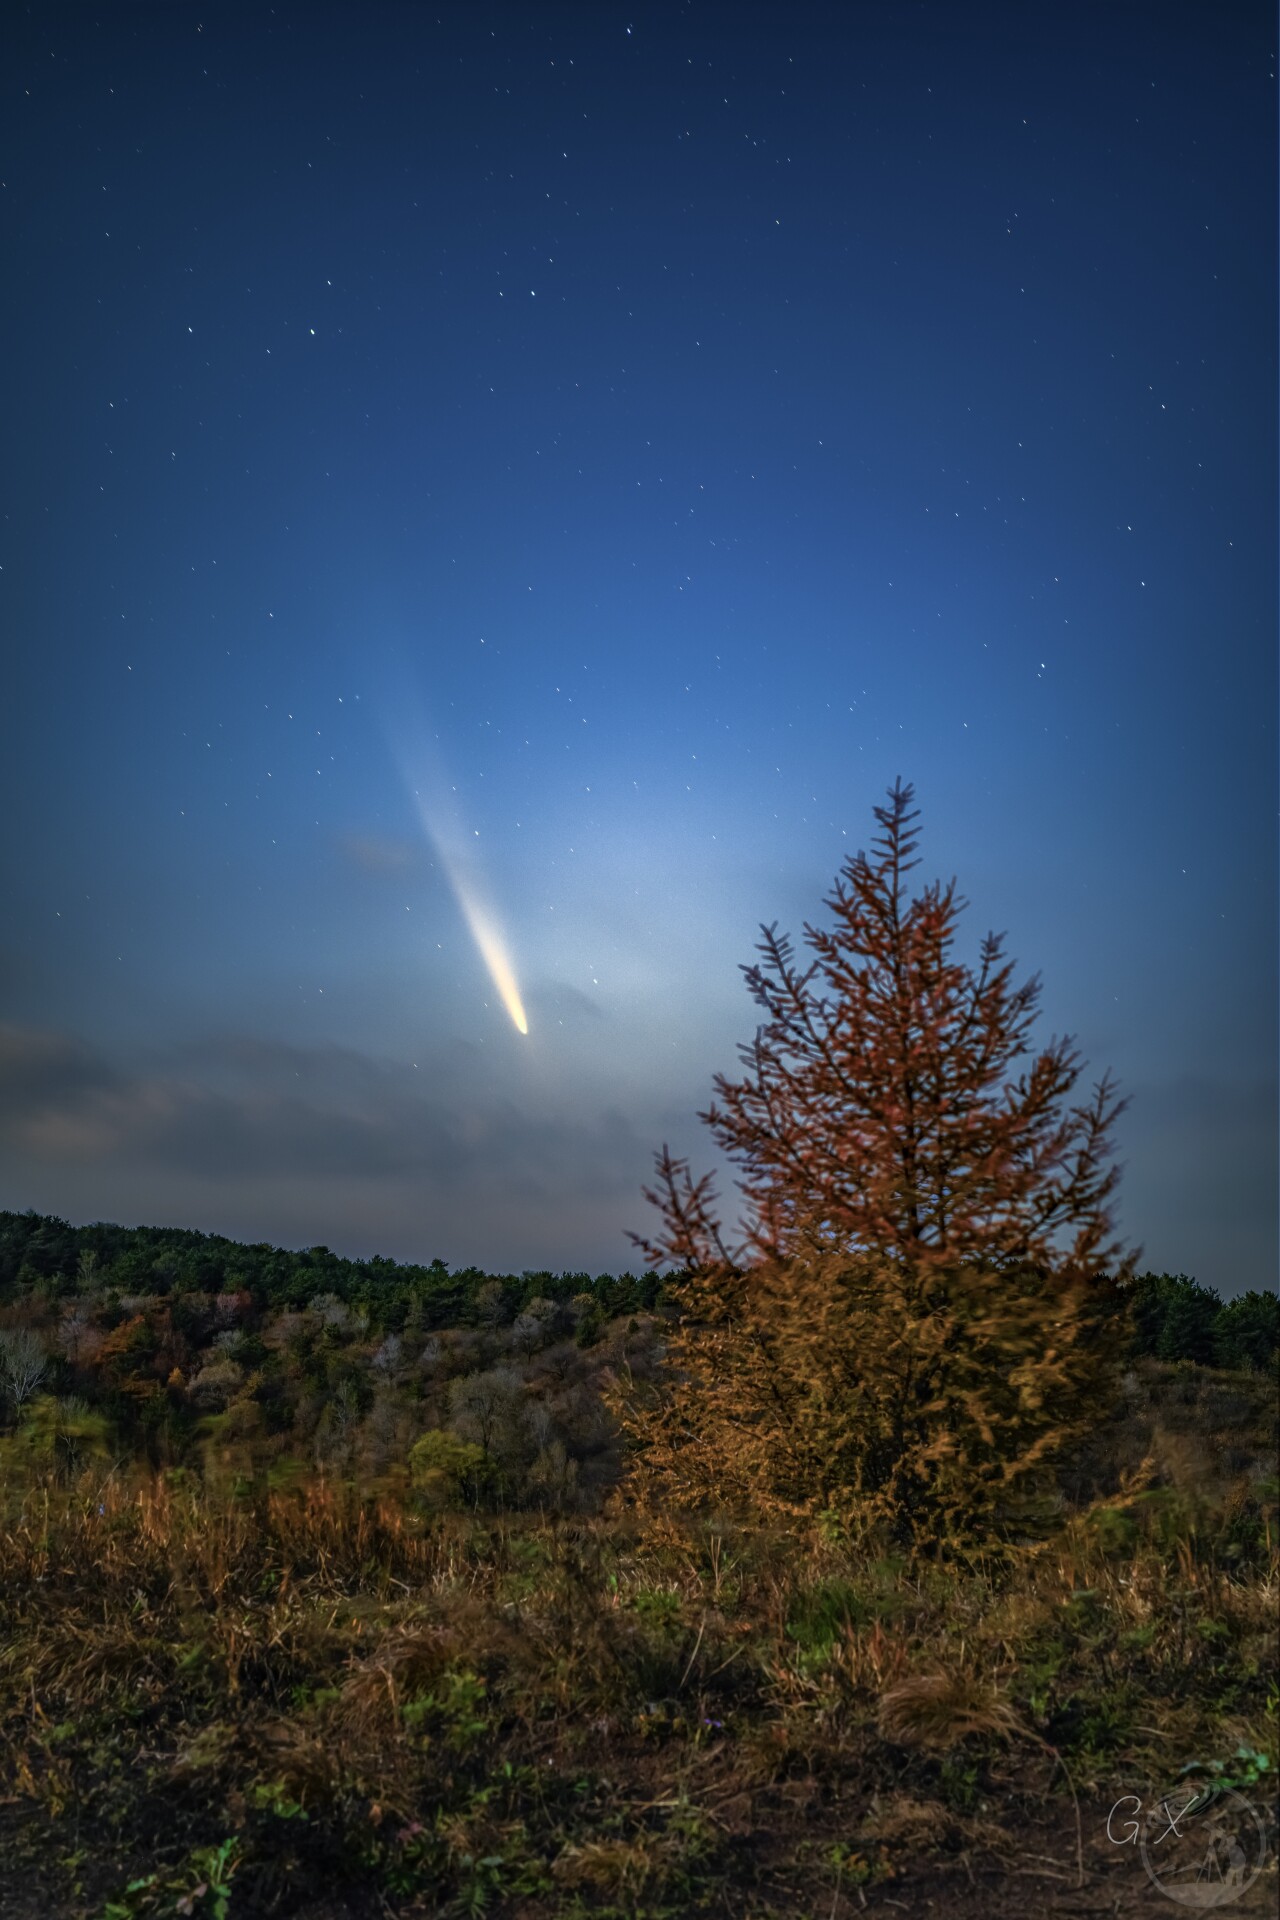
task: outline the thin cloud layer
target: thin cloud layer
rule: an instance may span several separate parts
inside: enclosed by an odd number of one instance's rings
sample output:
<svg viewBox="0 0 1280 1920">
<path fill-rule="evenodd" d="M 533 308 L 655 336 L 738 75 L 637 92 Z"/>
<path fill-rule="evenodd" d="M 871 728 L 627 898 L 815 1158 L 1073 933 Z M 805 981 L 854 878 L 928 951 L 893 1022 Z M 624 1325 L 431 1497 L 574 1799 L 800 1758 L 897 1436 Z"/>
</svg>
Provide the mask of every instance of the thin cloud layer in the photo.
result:
<svg viewBox="0 0 1280 1920">
<path fill-rule="evenodd" d="M 171 1214 L 170 1196 L 203 1191 L 205 1224 L 240 1216 L 247 1198 L 265 1190 L 312 1195 L 313 1240 L 330 1214 L 332 1196 L 341 1187 L 348 1217 L 392 1220 L 401 1243 L 417 1222 L 433 1246 L 447 1238 L 460 1259 L 520 1267 L 547 1261 L 576 1265 L 584 1209 L 598 1217 L 599 1253 L 614 1267 L 625 1264 L 626 1244 L 616 1226 L 607 1236 L 603 1218 L 625 1212 L 647 1170 L 650 1142 L 615 1110 L 574 1117 L 524 1109 L 513 1100 L 467 1091 L 468 1062 L 458 1054 L 411 1068 L 346 1049 L 284 1045 L 243 1034 L 200 1040 L 139 1062 L 115 1063 L 71 1033 L 0 1027 L 0 1136 L 17 1179 L 5 1199 L 22 1206 L 55 1175 L 68 1214 L 110 1173 L 118 1193 L 152 1192 L 151 1215 Z"/>
</svg>

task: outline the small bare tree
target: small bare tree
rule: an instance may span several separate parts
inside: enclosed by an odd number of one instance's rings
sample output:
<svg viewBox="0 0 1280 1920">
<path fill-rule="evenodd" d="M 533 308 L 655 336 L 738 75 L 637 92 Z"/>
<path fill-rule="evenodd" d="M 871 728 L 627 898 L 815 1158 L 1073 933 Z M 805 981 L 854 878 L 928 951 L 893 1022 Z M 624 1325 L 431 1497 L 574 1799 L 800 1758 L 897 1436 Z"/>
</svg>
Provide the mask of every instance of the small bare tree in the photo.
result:
<svg viewBox="0 0 1280 1920">
<path fill-rule="evenodd" d="M 510 1455 L 513 1447 L 513 1436 L 519 1430 L 528 1397 L 522 1377 L 512 1367 L 498 1367 L 460 1377 L 450 1384 L 449 1401 L 452 1424 L 460 1436 L 479 1445 L 486 1459 Z"/>
<path fill-rule="evenodd" d="M 45 1347 L 35 1332 L 28 1327 L 0 1331 L 0 1388 L 18 1413 L 36 1391 L 47 1372 L 49 1362 Z"/>
</svg>

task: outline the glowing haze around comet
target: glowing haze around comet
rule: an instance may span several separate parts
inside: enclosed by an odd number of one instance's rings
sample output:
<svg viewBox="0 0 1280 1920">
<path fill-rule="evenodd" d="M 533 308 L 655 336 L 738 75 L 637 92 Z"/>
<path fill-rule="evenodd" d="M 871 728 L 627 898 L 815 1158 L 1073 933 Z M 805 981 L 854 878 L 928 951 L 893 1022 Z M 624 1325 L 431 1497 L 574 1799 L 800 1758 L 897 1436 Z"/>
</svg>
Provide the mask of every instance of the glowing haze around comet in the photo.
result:
<svg viewBox="0 0 1280 1920">
<path fill-rule="evenodd" d="M 411 754 L 402 750 L 398 756 L 425 835 L 435 851 L 473 939 L 506 1010 L 520 1035 L 528 1035 L 528 1023 L 499 916 L 490 899 L 474 854 L 457 819 L 456 808 L 438 767 L 424 781 L 420 767 L 428 755 L 420 748 Z"/>
</svg>

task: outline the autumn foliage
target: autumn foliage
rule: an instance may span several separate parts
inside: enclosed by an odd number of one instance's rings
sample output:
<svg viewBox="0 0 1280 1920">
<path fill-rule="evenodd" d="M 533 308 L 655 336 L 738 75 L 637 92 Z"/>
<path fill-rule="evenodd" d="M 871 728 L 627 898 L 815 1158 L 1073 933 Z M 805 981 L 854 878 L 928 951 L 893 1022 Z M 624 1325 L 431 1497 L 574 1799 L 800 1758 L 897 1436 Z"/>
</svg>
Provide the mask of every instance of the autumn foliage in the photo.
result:
<svg viewBox="0 0 1280 1920">
<path fill-rule="evenodd" d="M 963 900 L 937 881 L 908 897 L 918 837 L 912 787 L 897 783 L 876 813 L 880 837 L 847 863 L 826 903 L 833 925 L 803 929 L 813 959 L 804 967 L 775 925 L 763 929 L 759 962 L 742 970 L 764 1020 L 741 1053 L 743 1077 L 716 1076 L 714 1102 L 701 1117 L 736 1171 L 744 1208 L 735 1238 L 722 1226 L 713 1181 L 663 1150 L 650 1199 L 662 1213 L 663 1233 L 641 1243 L 651 1263 L 674 1262 L 682 1276 L 667 1284 L 680 1308 L 665 1391 L 619 1398 L 640 1452 L 641 1482 L 684 1504 L 752 1505 L 781 1512 L 834 1511 L 912 1541 L 1014 1534 L 1034 1524 L 1056 1457 L 1090 1421 L 1107 1390 L 1106 1342 L 1099 1327 L 1115 1300 L 1102 1268 L 1129 1258 L 1111 1236 L 1109 1131 L 1122 1106 L 1105 1077 L 1086 1101 L 1072 1101 L 1082 1066 L 1069 1038 L 1032 1051 L 1039 979 L 1016 985 L 999 936 L 987 935 L 975 970 L 954 952 Z"/>
</svg>

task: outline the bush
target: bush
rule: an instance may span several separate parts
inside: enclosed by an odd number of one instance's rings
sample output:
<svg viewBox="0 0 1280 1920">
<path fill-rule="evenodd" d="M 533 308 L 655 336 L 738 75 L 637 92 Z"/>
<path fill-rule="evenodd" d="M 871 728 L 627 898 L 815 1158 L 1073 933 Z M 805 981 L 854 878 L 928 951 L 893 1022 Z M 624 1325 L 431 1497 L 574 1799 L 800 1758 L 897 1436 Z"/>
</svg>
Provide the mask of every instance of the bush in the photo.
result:
<svg viewBox="0 0 1280 1920">
<path fill-rule="evenodd" d="M 475 1504 L 491 1478 L 490 1465 L 483 1448 L 447 1430 L 433 1429 L 423 1433 L 410 1450 L 408 1458 L 412 1486 L 431 1504 L 441 1507 L 462 1504 Z"/>
</svg>

